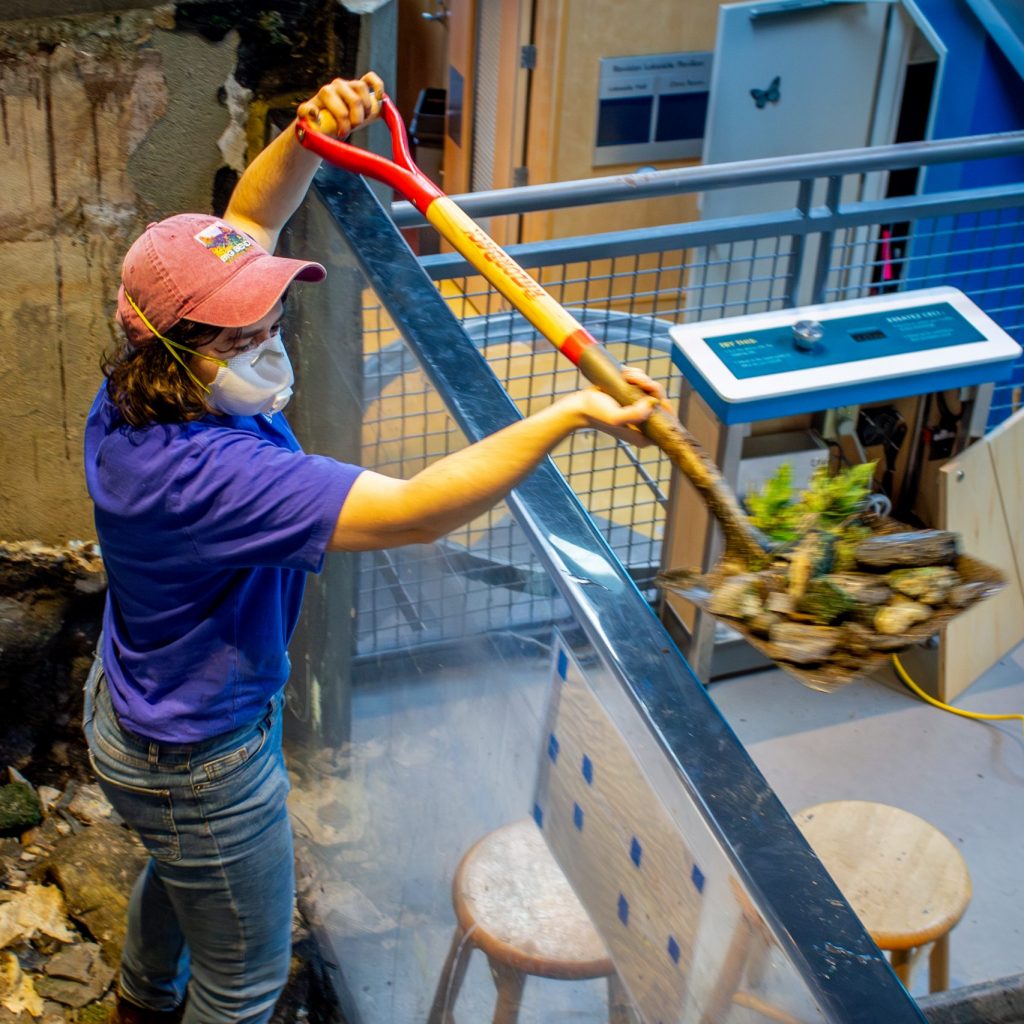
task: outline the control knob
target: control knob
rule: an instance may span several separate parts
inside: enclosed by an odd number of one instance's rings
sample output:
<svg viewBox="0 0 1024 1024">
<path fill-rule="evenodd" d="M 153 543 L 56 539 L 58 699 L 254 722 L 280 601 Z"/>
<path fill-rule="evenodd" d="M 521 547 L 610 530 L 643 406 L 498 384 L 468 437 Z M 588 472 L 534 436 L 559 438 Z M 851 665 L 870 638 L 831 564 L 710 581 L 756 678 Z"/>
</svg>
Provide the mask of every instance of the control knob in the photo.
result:
<svg viewBox="0 0 1024 1024">
<path fill-rule="evenodd" d="M 819 347 L 824 331 L 820 322 L 812 320 L 801 320 L 793 324 L 792 331 L 794 345 L 798 350 L 808 352 L 814 351 Z"/>
</svg>

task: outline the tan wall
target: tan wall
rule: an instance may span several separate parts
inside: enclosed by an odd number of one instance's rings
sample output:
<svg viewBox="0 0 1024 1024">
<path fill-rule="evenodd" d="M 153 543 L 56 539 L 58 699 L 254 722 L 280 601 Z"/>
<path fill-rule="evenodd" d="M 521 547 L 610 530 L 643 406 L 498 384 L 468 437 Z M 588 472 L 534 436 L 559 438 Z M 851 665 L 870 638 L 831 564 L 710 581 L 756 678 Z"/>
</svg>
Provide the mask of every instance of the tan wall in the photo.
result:
<svg viewBox="0 0 1024 1024">
<path fill-rule="evenodd" d="M 529 184 L 540 184 L 633 173 L 641 162 L 595 167 L 592 162 L 596 131 L 600 59 L 671 52 L 715 51 L 719 6 L 731 0 L 686 0 L 682 4 L 657 0 L 535 0 L 530 35 L 516 38 L 514 27 L 502 26 L 503 126 L 517 121 L 514 75 L 519 64 L 519 43 L 531 37 L 536 47 L 536 66 L 530 81 L 525 150 Z M 489 233 L 502 245 L 689 222 L 699 219 L 696 194 L 541 212 L 517 217 L 494 217 L 486 222 Z M 650 297 L 637 299 L 634 291 L 670 295 L 684 288 L 684 270 L 679 266 L 666 266 L 656 253 L 625 267 L 601 260 L 540 273 L 540 280 L 553 289 L 561 304 L 597 303 L 611 296 L 612 305 L 638 313 L 657 312 Z M 458 154 L 446 139 L 445 188 L 451 194 L 468 188 L 467 148 Z M 500 137 L 495 143 L 495 187 L 510 186 L 518 146 L 503 145 Z M 505 307 L 479 277 L 469 277 L 465 286 L 481 313 Z M 453 9 L 451 40 L 456 43 L 457 13 L 467 20 L 474 0 L 461 0 Z M 700 158 L 642 162 L 657 169 L 698 165 Z M 460 59 L 470 67 L 473 63 L 474 33 L 469 31 Z M 526 0 L 509 0 L 502 7 L 503 15 Z"/>
<path fill-rule="evenodd" d="M 192 34 L 175 33 L 166 8 L 70 18 L 0 23 L 0 84 L 3 145 L 0 152 L 0 383 L 8 414 L 0 451 L 0 538 L 57 541 L 94 536 L 81 456 L 84 421 L 101 377 L 97 361 L 114 339 L 112 317 L 120 258 L 143 223 L 185 208 L 209 210 L 213 170 L 223 163 L 216 142 L 229 120 L 216 91 L 235 65 L 235 38 L 213 45 Z"/>
<path fill-rule="evenodd" d="M 573 180 L 636 171 L 637 164 L 594 168 L 591 162 L 595 139 L 600 58 L 680 51 L 714 50 L 719 5 L 725 0 L 686 0 L 677 4 L 656 0 L 539 0 L 534 31 L 538 64 L 533 84 L 529 128 L 529 180 L 535 183 Z M 694 196 L 601 206 L 599 230 L 608 231 L 697 219 Z M 526 239 L 583 235 L 595 231 L 595 210 L 583 208 L 535 215 L 527 219 Z M 686 166 L 699 160 L 654 162 L 655 167 Z"/>
</svg>

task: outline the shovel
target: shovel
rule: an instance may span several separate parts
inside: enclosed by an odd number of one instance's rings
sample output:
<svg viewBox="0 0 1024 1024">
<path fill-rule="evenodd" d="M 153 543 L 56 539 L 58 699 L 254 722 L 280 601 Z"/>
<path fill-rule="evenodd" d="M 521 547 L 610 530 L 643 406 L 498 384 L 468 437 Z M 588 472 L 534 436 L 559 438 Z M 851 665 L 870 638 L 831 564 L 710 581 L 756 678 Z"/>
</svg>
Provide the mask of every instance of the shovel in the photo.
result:
<svg viewBox="0 0 1024 1024">
<path fill-rule="evenodd" d="M 624 380 L 620 362 L 535 280 L 448 197 L 413 163 L 404 124 L 389 97 L 382 97 L 382 115 L 391 135 L 393 160 L 363 150 L 317 130 L 318 125 L 332 130 L 330 114 L 322 111 L 317 125 L 300 118 L 296 124 L 296 136 L 303 146 L 341 168 L 381 181 L 408 199 L 436 230 L 590 381 L 625 406 L 643 398 L 646 392 Z M 659 405 L 640 429 L 690 481 L 721 526 L 725 543 L 722 558 L 708 575 L 674 580 L 670 574 L 662 582 L 705 608 L 723 580 L 745 572 L 762 570 L 771 562 L 776 549 L 750 521 L 712 460 L 674 415 Z M 831 689 L 866 672 L 886 659 L 893 648 L 874 651 L 836 651 L 812 666 L 793 664 L 773 642 L 739 619 L 728 618 L 729 624 L 756 648 L 814 689 Z M 959 554 L 955 569 L 984 584 L 976 588 L 977 597 L 985 596 L 1003 583 L 998 573 L 974 559 Z M 905 647 L 923 640 L 957 612 L 951 610 L 907 631 Z M 878 533 L 900 528 L 889 521 L 876 525 Z"/>
</svg>

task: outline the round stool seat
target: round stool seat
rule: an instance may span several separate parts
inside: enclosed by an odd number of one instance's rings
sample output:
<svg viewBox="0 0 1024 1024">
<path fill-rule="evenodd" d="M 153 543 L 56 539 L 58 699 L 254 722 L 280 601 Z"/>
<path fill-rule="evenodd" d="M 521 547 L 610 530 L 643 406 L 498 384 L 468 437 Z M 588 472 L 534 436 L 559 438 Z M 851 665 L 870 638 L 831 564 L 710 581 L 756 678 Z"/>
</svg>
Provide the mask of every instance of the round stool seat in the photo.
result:
<svg viewBox="0 0 1024 1024">
<path fill-rule="evenodd" d="M 950 840 L 931 824 L 905 810 L 879 803 L 862 801 L 833 801 L 810 807 L 797 814 L 794 820 L 877 945 L 888 951 L 906 950 L 932 943 L 946 936 L 964 914 L 971 897 L 971 881 L 965 862 Z"/>
<path fill-rule="evenodd" d="M 614 969 L 604 945 L 546 845 L 539 829 L 531 819 L 523 819 L 490 832 L 467 851 L 456 871 L 453 881 L 453 904 L 460 927 L 470 941 L 493 959 L 525 974 L 558 979 L 581 980 L 609 976 Z"/>
</svg>

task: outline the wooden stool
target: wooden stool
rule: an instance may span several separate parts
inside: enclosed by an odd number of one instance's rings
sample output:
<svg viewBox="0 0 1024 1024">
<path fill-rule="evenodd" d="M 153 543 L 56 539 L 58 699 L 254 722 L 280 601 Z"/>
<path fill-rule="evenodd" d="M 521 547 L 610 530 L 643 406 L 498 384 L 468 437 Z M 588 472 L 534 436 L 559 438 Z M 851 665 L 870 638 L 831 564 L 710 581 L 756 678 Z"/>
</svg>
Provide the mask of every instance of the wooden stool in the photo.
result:
<svg viewBox="0 0 1024 1024">
<path fill-rule="evenodd" d="M 971 879 L 961 854 L 939 830 L 912 813 L 884 804 L 861 801 L 835 801 L 809 807 L 794 817 L 798 826 L 879 948 L 891 953 L 891 964 L 905 986 L 909 987 L 910 972 L 923 946 L 933 944 L 929 960 L 929 992 L 949 988 L 949 933 L 965 912 L 971 897 Z"/>
<path fill-rule="evenodd" d="M 531 819 L 523 819 L 490 832 L 469 849 L 456 869 L 453 881 L 453 903 L 458 924 L 428 1018 L 428 1024 L 454 1024 L 452 1010 L 474 947 L 486 954 L 498 994 L 492 1024 L 516 1024 L 526 975 L 565 980 L 608 978 L 610 1024 L 630 1024 L 632 1017 L 627 998 L 602 941 Z"/>
</svg>

